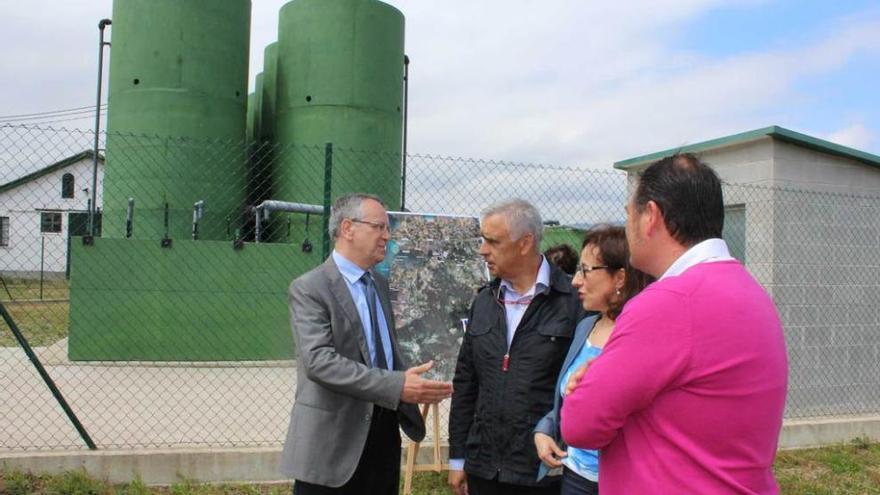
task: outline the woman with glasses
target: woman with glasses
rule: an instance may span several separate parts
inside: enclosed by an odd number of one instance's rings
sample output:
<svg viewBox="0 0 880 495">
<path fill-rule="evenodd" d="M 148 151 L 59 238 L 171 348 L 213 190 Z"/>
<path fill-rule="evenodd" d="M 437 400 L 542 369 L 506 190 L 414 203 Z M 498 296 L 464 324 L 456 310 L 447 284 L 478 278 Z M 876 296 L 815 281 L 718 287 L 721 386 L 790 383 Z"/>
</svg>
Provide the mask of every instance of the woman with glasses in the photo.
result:
<svg viewBox="0 0 880 495">
<path fill-rule="evenodd" d="M 582 373 L 584 365 L 599 355 L 613 331 L 615 318 L 619 315 L 625 303 L 641 291 L 652 279 L 647 275 L 631 267 L 629 263 L 629 253 L 624 228 L 615 226 L 599 226 L 588 231 L 583 242 L 579 265 L 572 281 L 584 309 L 592 313 L 577 325 L 569 351 L 563 364 L 557 384 L 553 409 L 539 422 L 534 431 L 534 440 L 538 455 L 543 462 L 539 472 L 539 480 L 552 471 L 562 470 L 561 495 L 598 494 L 598 451 L 572 448 L 561 444 L 559 427 L 562 402 Z"/>
</svg>

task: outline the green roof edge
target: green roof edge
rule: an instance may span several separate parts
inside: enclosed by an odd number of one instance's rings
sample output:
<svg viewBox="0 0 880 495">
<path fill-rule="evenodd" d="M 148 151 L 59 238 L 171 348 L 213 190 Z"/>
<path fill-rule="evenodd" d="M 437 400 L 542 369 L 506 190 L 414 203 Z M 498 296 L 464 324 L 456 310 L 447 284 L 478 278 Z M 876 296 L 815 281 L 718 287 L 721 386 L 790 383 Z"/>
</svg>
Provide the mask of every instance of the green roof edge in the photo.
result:
<svg viewBox="0 0 880 495">
<path fill-rule="evenodd" d="M 676 153 L 696 153 L 707 150 L 756 140 L 765 137 L 774 138 L 828 154 L 849 158 L 871 166 L 880 167 L 880 156 L 807 135 L 774 125 L 767 127 L 736 134 L 640 156 L 620 161 L 614 163 L 614 168 L 624 170 L 670 156 Z"/>
<path fill-rule="evenodd" d="M 95 153 L 91 150 L 87 150 L 61 160 L 4 184 L 0 185 L 0 193 L 10 190 L 30 181 L 64 168 L 84 159 L 93 157 Z M 99 154 L 98 159 L 103 161 L 104 157 Z"/>
</svg>

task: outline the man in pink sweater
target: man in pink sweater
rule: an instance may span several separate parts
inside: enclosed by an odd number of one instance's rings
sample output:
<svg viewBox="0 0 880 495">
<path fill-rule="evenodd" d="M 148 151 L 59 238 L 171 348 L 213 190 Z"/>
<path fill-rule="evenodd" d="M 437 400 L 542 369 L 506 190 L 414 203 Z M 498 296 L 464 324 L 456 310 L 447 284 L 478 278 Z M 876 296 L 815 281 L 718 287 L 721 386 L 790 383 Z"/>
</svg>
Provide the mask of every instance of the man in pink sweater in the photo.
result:
<svg viewBox="0 0 880 495">
<path fill-rule="evenodd" d="M 580 380 L 563 402 L 561 428 L 565 442 L 577 448 L 600 449 L 600 492 L 604 495 L 629 494 L 778 494 L 772 470 L 783 413 L 787 380 L 787 360 L 782 328 L 772 300 L 740 263 L 731 257 L 721 236 L 724 213 L 720 181 L 715 172 L 692 155 L 678 155 L 655 162 L 644 171 L 627 206 L 627 233 L 633 265 L 659 279 L 626 305 L 602 354 L 581 371 Z"/>
</svg>

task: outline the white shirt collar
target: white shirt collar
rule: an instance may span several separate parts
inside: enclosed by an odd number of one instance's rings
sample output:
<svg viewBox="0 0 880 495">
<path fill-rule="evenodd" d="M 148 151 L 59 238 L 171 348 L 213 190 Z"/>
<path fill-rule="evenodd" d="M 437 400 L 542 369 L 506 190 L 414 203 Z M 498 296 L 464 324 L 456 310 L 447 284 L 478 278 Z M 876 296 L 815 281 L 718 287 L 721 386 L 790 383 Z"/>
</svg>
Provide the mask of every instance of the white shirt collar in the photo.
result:
<svg viewBox="0 0 880 495">
<path fill-rule="evenodd" d="M 550 265 L 546 258 L 542 254 L 542 260 L 536 279 L 535 284 L 524 294 L 519 294 L 507 280 L 502 279 L 500 284 L 505 290 L 505 294 L 512 293 L 522 297 L 533 295 L 537 292 L 546 290 L 550 285 Z"/>
<path fill-rule="evenodd" d="M 711 238 L 698 243 L 690 248 L 675 261 L 663 274 L 660 279 L 679 275 L 691 267 L 701 263 L 725 261 L 729 261 L 734 259 L 730 255 L 726 242 L 722 239 L 718 238 Z"/>
</svg>

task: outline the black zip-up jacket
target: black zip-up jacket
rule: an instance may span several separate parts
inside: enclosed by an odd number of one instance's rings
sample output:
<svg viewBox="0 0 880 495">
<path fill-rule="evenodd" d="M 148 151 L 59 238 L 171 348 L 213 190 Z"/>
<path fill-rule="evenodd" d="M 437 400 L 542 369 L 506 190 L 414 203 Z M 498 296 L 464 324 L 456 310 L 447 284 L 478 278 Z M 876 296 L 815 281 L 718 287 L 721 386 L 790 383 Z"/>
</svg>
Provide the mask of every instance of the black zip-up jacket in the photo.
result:
<svg viewBox="0 0 880 495">
<path fill-rule="evenodd" d="M 553 484 L 553 479 L 536 480 L 540 462 L 533 441 L 533 430 L 538 421 L 553 407 L 554 388 L 581 310 L 580 304 L 569 277 L 551 264 L 549 292 L 536 295 L 523 316 L 508 350 L 505 309 L 498 299 L 500 280 L 496 279 L 477 293 L 470 310 L 469 321 L 456 366 L 449 426 L 450 458 L 465 458 L 465 473 L 487 479 L 496 479 L 501 482 L 529 486 Z M 505 354 L 509 354 L 507 369 L 503 369 Z"/>
</svg>

